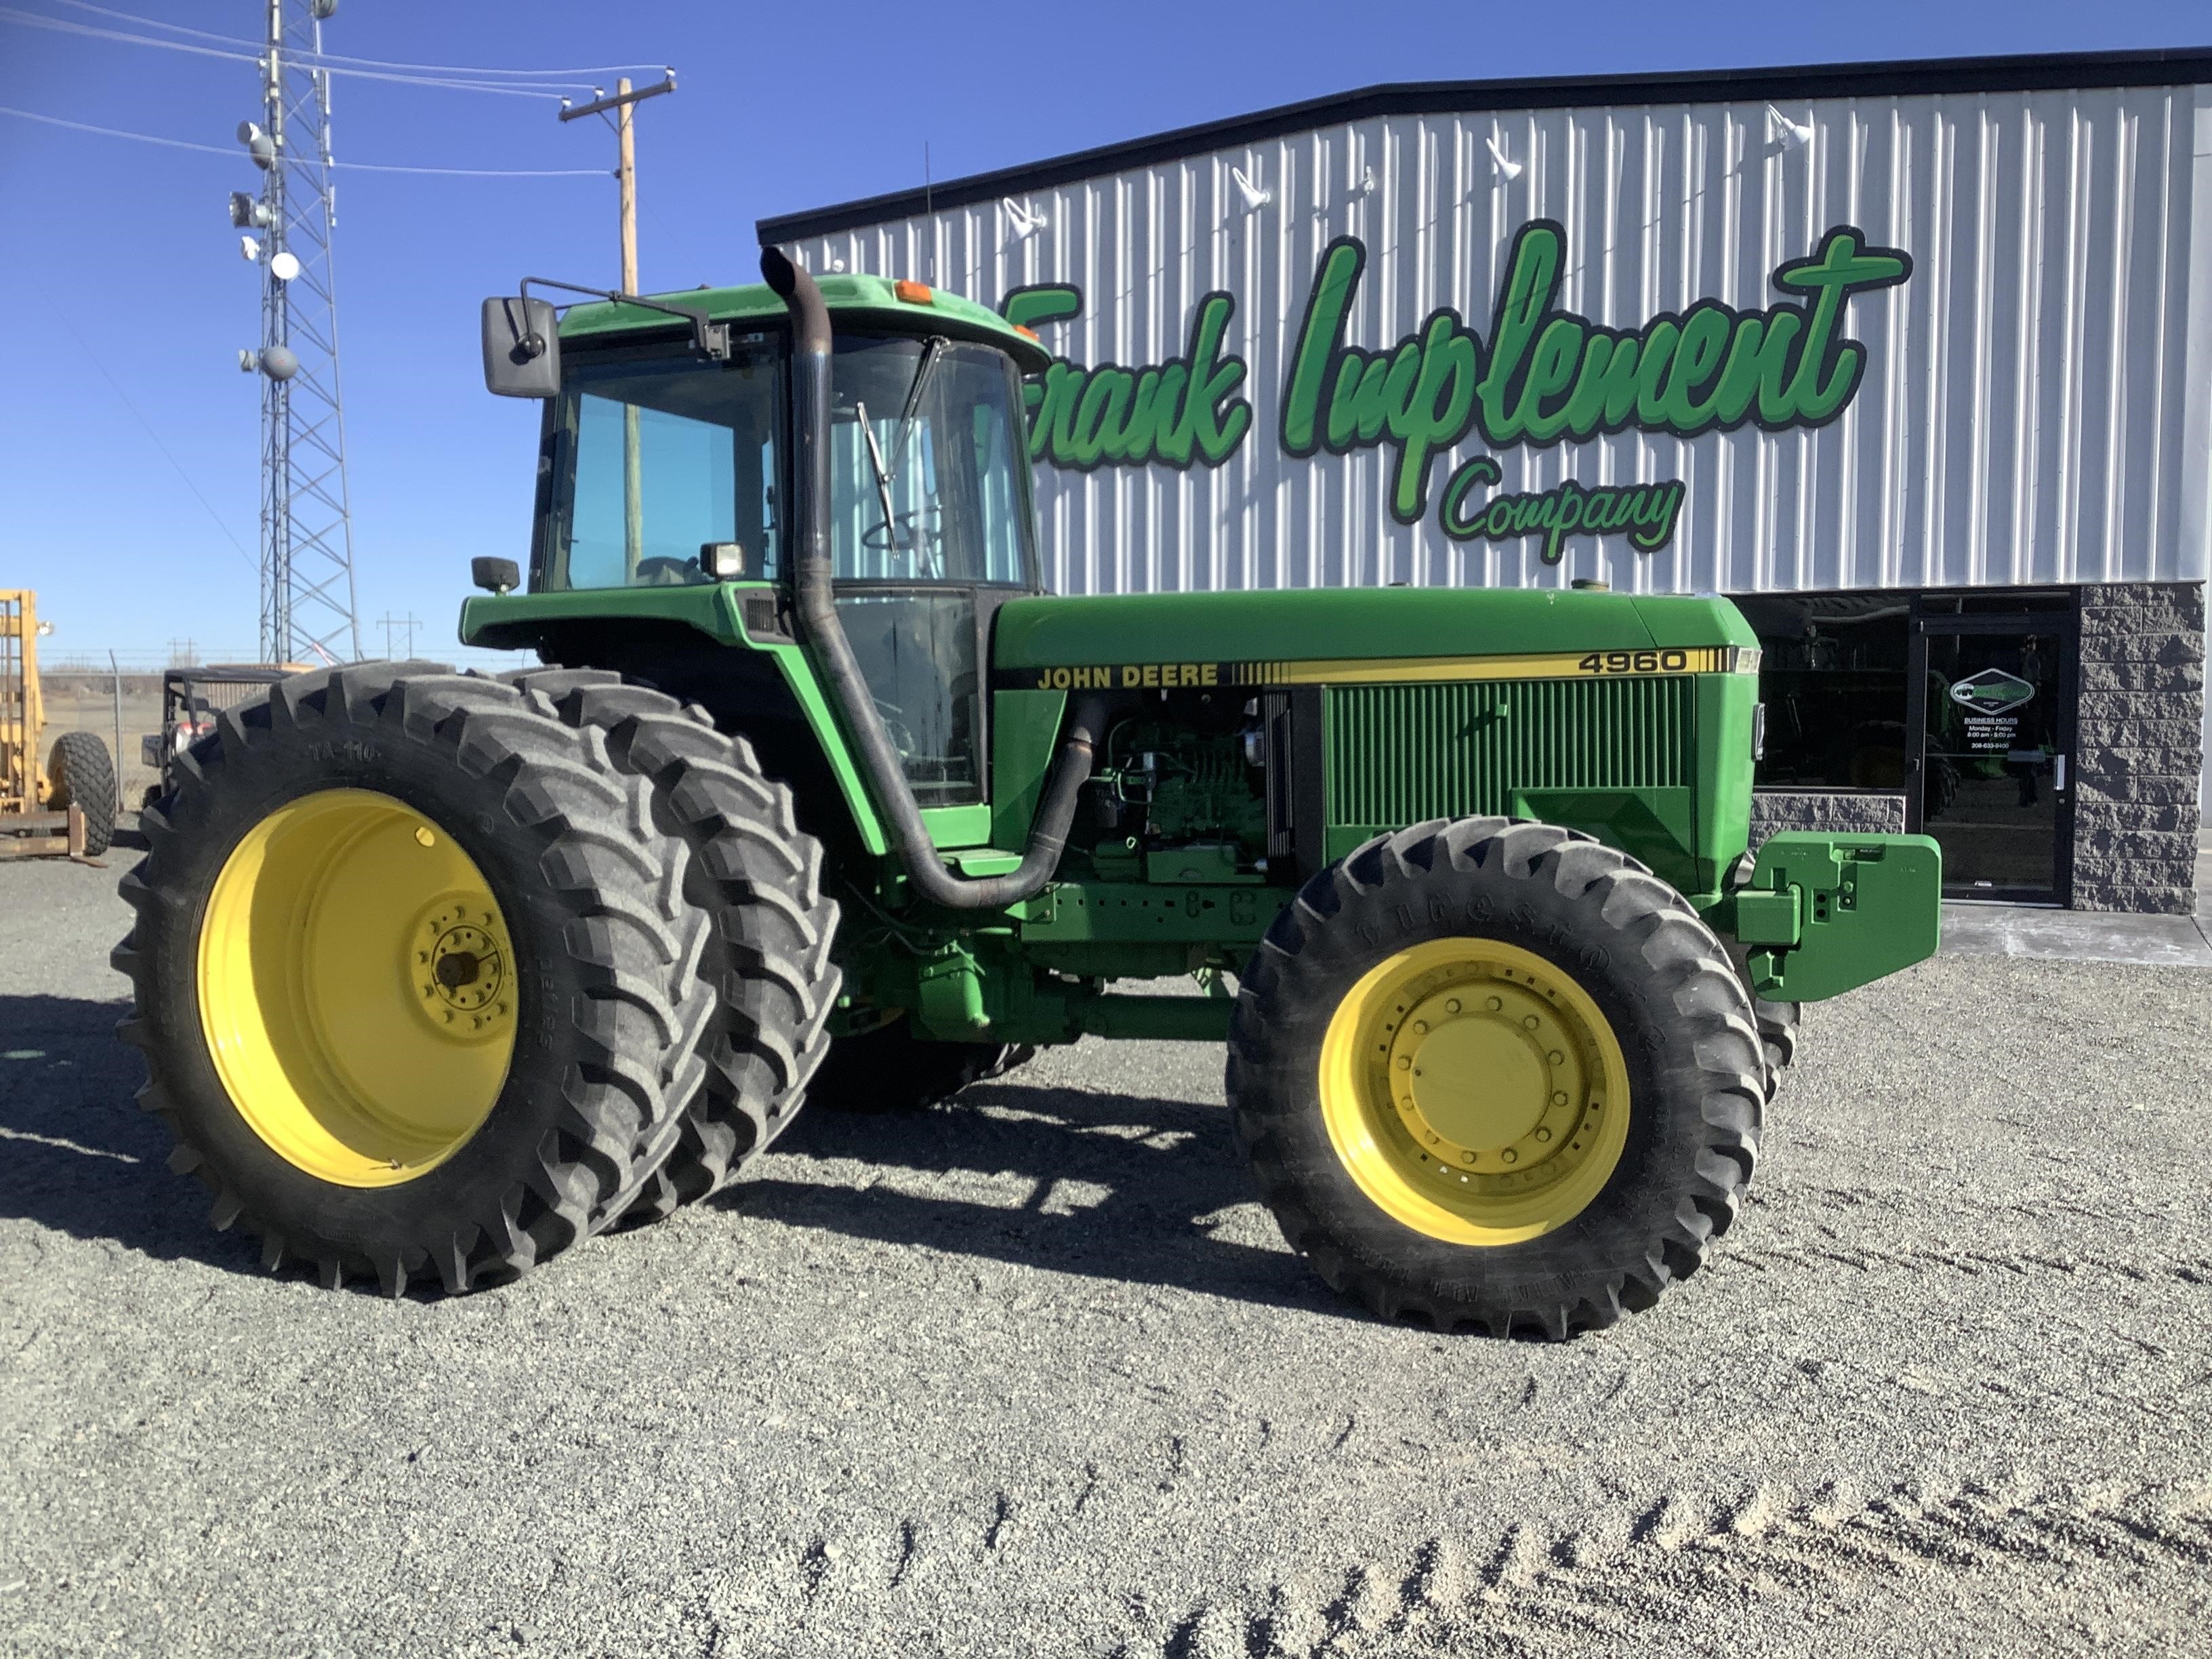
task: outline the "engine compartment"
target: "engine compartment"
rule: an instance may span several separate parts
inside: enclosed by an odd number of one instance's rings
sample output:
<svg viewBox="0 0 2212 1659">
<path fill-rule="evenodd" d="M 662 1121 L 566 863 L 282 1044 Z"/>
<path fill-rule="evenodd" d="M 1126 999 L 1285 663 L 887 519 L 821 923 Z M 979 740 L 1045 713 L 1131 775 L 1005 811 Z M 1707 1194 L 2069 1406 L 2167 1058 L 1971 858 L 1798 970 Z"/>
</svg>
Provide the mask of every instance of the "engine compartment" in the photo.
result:
<svg viewBox="0 0 2212 1659">
<path fill-rule="evenodd" d="M 1160 693 L 1157 702 L 1115 712 L 1071 836 L 1070 853 L 1085 859 L 1099 879 L 1160 884 L 1264 884 L 1269 880 L 1267 744 L 1259 702 L 1218 696 Z"/>
</svg>

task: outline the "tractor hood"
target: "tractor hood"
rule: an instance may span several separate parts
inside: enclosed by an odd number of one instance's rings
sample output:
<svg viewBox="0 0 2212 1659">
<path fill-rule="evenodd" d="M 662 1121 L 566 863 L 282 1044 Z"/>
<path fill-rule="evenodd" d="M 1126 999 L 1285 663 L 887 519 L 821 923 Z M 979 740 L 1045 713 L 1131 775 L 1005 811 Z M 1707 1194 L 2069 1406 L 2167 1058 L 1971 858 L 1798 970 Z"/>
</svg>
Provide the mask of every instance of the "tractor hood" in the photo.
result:
<svg viewBox="0 0 2212 1659">
<path fill-rule="evenodd" d="M 1443 589 L 1404 587 L 1030 598 L 1008 601 L 997 613 L 993 655 L 994 678 L 1002 688 L 1099 684 L 1097 676 L 1062 677 L 1058 670 L 1114 670 L 1109 685 L 1280 684 L 1333 678 L 1332 668 L 1359 664 L 1362 679 L 1402 661 L 1410 678 L 1457 678 L 1448 659 L 1511 659 L 1517 674 L 1573 673 L 1573 664 L 1540 661 L 1613 652 L 1680 651 L 1697 654 L 1666 667 L 1711 671 L 1751 666 L 1757 638 L 1734 605 L 1718 597 L 1654 597 L 1579 591 Z"/>
</svg>

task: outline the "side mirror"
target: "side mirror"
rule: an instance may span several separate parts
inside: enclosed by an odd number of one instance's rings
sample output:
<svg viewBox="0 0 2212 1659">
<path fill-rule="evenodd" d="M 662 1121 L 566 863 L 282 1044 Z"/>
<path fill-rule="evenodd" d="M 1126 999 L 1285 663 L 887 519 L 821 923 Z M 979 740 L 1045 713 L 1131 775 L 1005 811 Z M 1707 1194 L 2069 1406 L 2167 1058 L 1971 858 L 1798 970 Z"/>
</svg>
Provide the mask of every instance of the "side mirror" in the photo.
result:
<svg viewBox="0 0 2212 1659">
<path fill-rule="evenodd" d="M 560 358 L 556 309 L 550 301 L 526 297 L 502 296 L 484 300 L 482 309 L 483 354 L 486 388 L 495 395 L 549 399 L 559 391 Z"/>
<path fill-rule="evenodd" d="M 501 595 L 520 586 L 520 573 L 518 564 L 514 560 L 493 556 L 476 556 L 471 562 L 471 579 L 475 586 L 495 594 Z"/>
</svg>

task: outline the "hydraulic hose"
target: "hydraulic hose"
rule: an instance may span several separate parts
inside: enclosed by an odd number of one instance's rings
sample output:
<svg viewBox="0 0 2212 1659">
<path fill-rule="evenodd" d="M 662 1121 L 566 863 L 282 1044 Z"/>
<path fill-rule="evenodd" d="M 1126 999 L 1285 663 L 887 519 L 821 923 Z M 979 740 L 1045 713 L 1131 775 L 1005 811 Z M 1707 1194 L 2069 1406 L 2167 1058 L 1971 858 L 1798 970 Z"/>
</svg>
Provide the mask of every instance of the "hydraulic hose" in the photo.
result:
<svg viewBox="0 0 2212 1659">
<path fill-rule="evenodd" d="M 946 868 L 922 819 L 918 802 L 836 611 L 833 580 L 830 441 L 833 340 L 828 310 L 811 276 L 775 247 L 766 247 L 760 257 L 763 278 L 786 305 L 791 317 L 790 373 L 796 511 L 791 515 L 795 610 L 804 643 L 810 647 L 833 705 L 857 749 L 864 775 L 886 823 L 892 847 L 916 892 L 929 903 L 957 910 L 998 909 L 1038 893 L 1057 868 L 1083 786 L 1091 771 L 1103 726 L 1105 700 L 1093 693 L 1076 703 L 1020 866 L 1011 873 L 976 878 L 959 878 Z"/>
</svg>

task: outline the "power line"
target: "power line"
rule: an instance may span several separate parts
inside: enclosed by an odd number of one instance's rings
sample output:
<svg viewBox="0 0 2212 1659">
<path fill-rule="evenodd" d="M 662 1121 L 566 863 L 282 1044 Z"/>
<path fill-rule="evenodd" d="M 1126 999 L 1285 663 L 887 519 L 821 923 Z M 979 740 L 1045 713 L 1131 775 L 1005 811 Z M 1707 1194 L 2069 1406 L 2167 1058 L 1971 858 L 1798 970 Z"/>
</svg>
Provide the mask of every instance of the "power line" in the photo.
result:
<svg viewBox="0 0 2212 1659">
<path fill-rule="evenodd" d="M 77 131 L 224 156 L 234 160 L 240 153 L 235 146 L 226 148 L 100 126 L 7 106 L 0 106 L 0 113 L 29 120 Z"/>
<path fill-rule="evenodd" d="M 264 43 L 246 38 L 217 33 L 157 19 L 125 12 L 78 0 L 52 0 L 57 3 L 112 19 L 218 43 L 258 53 Z"/>
<path fill-rule="evenodd" d="M 241 152 L 235 147 L 213 146 L 75 121 L 9 106 L 0 106 L 1 114 L 94 134 L 219 155 L 235 161 Z M 523 170 L 425 167 L 334 161 L 329 165 L 344 170 L 471 177 L 515 178 L 604 178 L 610 175 L 603 169 Z"/>
<path fill-rule="evenodd" d="M 587 178 L 603 179 L 611 176 L 606 169 L 512 170 L 429 167 L 332 161 L 330 165 L 336 169 L 391 173 L 501 178 Z"/>
<path fill-rule="evenodd" d="M 256 55 L 251 52 L 225 51 L 96 28 L 57 18 L 23 12 L 10 7 L 0 7 L 0 19 L 47 30 L 165 47 L 171 50 L 233 61 L 254 62 Z"/>
<path fill-rule="evenodd" d="M 157 430 L 146 418 L 59 306 L 26 265 L 23 274 L 44 300 L 49 313 L 60 321 L 128 410 L 246 562 L 258 571 L 256 561 L 161 438 Z"/>
<path fill-rule="evenodd" d="M 520 76 L 528 79 L 547 80 L 564 76 L 611 76 L 632 70 L 660 67 L 641 64 L 555 70 L 528 70 L 404 64 L 347 54 L 311 53 L 309 60 L 317 64 L 343 64 L 453 76 Z M 107 17 L 198 38 L 258 49 L 258 43 L 235 37 L 225 36 L 89 3 L 89 0 L 57 0 L 58 3 Z"/>
<path fill-rule="evenodd" d="M 582 86 L 584 82 L 556 80 L 531 84 L 503 85 L 471 79 L 404 74 L 327 64 L 318 58 L 298 65 L 321 73 L 403 84 L 556 100 Z M 228 50 L 100 27 L 0 5 L 0 21 L 70 34 L 143 46 L 223 60 L 258 64 L 258 54 L 246 50 Z"/>
</svg>

